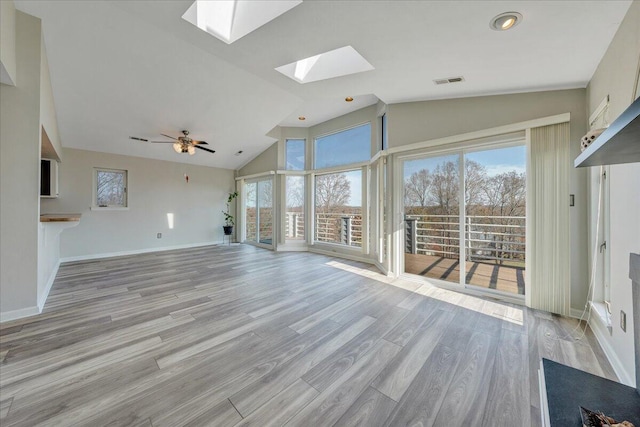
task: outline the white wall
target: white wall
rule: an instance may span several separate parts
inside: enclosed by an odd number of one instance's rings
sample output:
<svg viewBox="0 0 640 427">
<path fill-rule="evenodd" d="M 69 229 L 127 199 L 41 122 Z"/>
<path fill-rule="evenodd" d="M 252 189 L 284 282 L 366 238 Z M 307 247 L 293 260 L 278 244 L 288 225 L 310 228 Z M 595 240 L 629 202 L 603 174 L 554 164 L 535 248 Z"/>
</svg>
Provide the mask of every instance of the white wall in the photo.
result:
<svg viewBox="0 0 640 427">
<path fill-rule="evenodd" d="M 60 197 L 56 199 L 43 199 L 41 203 L 42 213 L 82 213 L 80 225 L 61 233 L 61 259 L 94 257 L 99 255 L 150 250 L 161 248 L 218 242 L 223 242 L 223 211 L 228 192 L 234 191 L 234 170 L 215 168 L 73 149 L 63 148 L 64 160 L 60 165 L 59 178 Z M 128 210 L 118 211 L 102 211 L 90 210 L 93 194 L 93 174 L 96 167 L 128 170 Z M 167 213 L 174 213 L 174 229 L 169 229 Z M 162 233 L 162 239 L 155 238 L 158 232 Z M 189 183 L 184 178 L 185 172 L 189 177 Z"/>
<path fill-rule="evenodd" d="M 13 312 L 17 315 L 37 314 L 37 275 L 39 204 L 40 113 L 41 19 L 16 11 L 16 40 L 17 86 L 0 85 L 0 290 L 0 313 Z"/>
<path fill-rule="evenodd" d="M 612 332 L 601 335 L 602 345 L 605 350 L 613 353 L 610 357 L 621 380 L 629 384 L 634 384 L 634 357 L 640 357 L 634 353 L 634 343 L 632 295 L 631 281 L 629 277 L 629 252 L 640 253 L 640 163 L 621 165 L 611 165 L 609 174 L 610 196 L 610 240 L 608 244 L 611 259 L 610 294 L 612 309 Z M 640 2 L 634 0 L 587 88 L 588 113 L 592 113 L 607 94 L 610 99 L 609 115 L 611 122 L 631 104 L 633 88 L 640 55 Z M 627 313 L 627 329 L 625 333 L 620 327 L 620 309 Z"/>
<path fill-rule="evenodd" d="M 570 131 L 570 151 L 572 160 L 580 153 L 579 143 L 587 128 L 587 119 L 585 111 L 586 93 L 584 89 L 566 90 L 516 94 L 394 104 L 388 106 L 387 117 L 389 140 L 389 146 L 394 147 L 506 125 L 569 112 L 571 116 Z M 571 308 L 581 311 L 586 301 L 588 288 L 587 265 L 587 210 L 586 171 L 573 168 L 573 162 L 571 168 L 569 193 L 575 195 L 575 206 L 570 208 L 571 262 Z"/>
<path fill-rule="evenodd" d="M 12 0 L 2 0 L 0 3 L 0 83 L 15 85 L 16 83 L 16 11 L 15 6 Z"/>
<path fill-rule="evenodd" d="M 57 156 L 57 159 L 62 160 L 62 146 L 58 130 L 57 118 L 50 77 L 49 67 L 46 50 L 44 42 L 44 36 L 41 37 L 41 63 L 40 86 L 40 122 L 46 133 Z"/>
</svg>

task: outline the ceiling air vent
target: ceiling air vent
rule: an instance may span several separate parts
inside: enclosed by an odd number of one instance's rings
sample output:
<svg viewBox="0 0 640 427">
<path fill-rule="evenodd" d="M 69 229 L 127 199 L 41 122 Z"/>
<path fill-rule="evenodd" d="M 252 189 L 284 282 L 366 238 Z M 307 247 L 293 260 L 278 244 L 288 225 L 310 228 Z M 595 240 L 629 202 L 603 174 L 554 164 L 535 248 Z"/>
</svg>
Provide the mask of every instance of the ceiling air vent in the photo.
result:
<svg viewBox="0 0 640 427">
<path fill-rule="evenodd" d="M 454 77 L 434 80 L 435 85 L 440 85 L 452 83 L 457 83 L 462 82 L 464 81 L 464 77 L 460 76 L 458 77 Z"/>
</svg>

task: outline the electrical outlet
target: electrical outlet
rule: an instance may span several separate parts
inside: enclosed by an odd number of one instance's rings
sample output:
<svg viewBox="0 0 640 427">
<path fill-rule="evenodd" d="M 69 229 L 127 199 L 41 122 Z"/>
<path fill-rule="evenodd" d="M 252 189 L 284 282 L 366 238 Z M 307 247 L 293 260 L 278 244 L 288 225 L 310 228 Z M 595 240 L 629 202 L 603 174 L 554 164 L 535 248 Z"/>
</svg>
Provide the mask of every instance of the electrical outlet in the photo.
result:
<svg viewBox="0 0 640 427">
<path fill-rule="evenodd" d="M 625 312 L 621 310 L 620 313 L 620 326 L 623 331 L 626 332 L 626 314 Z"/>
<path fill-rule="evenodd" d="M 162 237 L 162 233 L 157 233 L 157 239 L 161 239 Z"/>
</svg>

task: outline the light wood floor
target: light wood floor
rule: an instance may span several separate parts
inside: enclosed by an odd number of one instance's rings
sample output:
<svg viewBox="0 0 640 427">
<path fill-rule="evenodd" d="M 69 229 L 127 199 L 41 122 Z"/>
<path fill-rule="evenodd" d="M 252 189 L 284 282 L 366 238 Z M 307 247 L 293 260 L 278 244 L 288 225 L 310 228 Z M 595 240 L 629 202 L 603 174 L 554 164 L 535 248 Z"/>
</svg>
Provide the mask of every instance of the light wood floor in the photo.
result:
<svg viewBox="0 0 640 427">
<path fill-rule="evenodd" d="M 444 290 L 417 282 L 387 279 L 366 265 L 308 253 L 276 253 L 244 245 L 217 246 L 62 265 L 42 315 L 1 325 L 0 339 L 0 424 L 4 427 L 17 425 L 242 426 L 381 426 L 526 426 L 539 424 L 537 369 L 541 355 L 610 378 L 616 378 L 590 332 L 580 342 L 566 338 L 576 321 Z"/>
</svg>

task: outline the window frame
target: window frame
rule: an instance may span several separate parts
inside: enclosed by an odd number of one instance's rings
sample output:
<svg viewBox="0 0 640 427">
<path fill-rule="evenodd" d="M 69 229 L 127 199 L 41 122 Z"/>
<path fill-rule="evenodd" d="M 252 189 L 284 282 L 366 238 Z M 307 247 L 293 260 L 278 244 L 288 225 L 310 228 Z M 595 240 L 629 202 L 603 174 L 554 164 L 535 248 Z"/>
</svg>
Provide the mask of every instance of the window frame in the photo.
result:
<svg viewBox="0 0 640 427">
<path fill-rule="evenodd" d="M 107 168 L 99 167 L 93 167 L 93 181 L 92 196 L 91 211 L 106 211 L 129 210 L 129 177 L 128 170 L 124 169 Z M 102 206 L 98 204 L 98 175 L 100 172 L 123 173 L 124 177 L 124 186 L 123 190 L 124 194 L 124 205 L 112 205 Z"/>
<path fill-rule="evenodd" d="M 291 171 L 301 172 L 307 170 L 307 142 L 306 138 L 286 138 L 284 144 L 284 170 Z M 303 167 L 300 169 L 292 169 L 288 167 L 288 145 L 290 141 L 302 142 L 303 148 Z"/>
<path fill-rule="evenodd" d="M 373 135 L 373 125 L 371 120 L 367 120 L 353 125 L 313 136 L 311 143 L 311 159 L 310 170 L 323 173 L 326 171 L 351 169 L 365 164 L 368 165 L 371 160 L 371 152 L 372 148 L 371 135 Z M 321 167 L 317 167 L 317 162 L 318 158 L 317 153 L 317 145 L 318 139 L 345 132 L 365 125 L 369 125 L 369 141 L 367 142 L 368 150 L 367 158 L 361 161 L 336 165 Z"/>
</svg>

